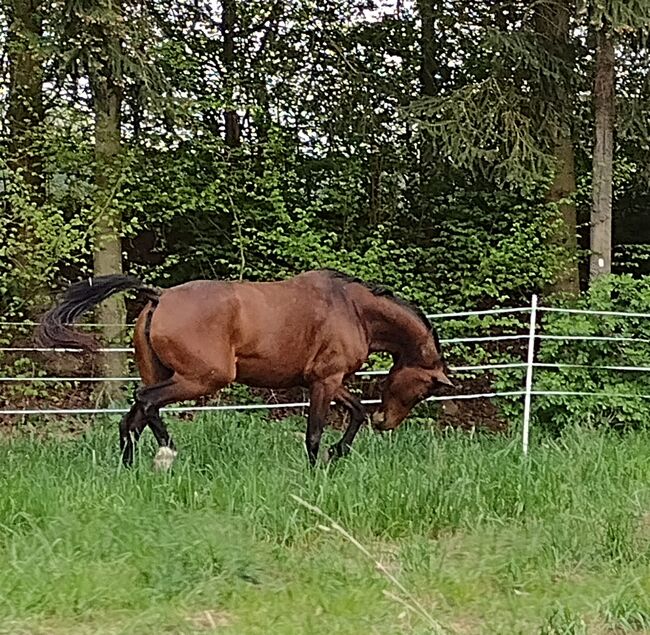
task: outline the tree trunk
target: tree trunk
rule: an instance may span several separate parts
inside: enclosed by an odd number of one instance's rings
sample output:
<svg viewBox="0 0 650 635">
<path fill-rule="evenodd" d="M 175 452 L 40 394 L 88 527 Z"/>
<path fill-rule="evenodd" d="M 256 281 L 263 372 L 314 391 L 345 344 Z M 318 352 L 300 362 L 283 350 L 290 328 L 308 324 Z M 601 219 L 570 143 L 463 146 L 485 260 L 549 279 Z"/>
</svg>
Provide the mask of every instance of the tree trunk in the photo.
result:
<svg viewBox="0 0 650 635">
<path fill-rule="evenodd" d="M 614 118 L 615 108 L 615 51 L 611 32 L 604 25 L 597 34 L 596 66 L 593 98 L 595 114 L 595 144 L 593 154 L 593 169 L 591 231 L 590 282 L 611 272 L 612 232 L 612 195 Z"/>
<path fill-rule="evenodd" d="M 577 256 L 577 216 L 575 203 L 572 199 L 576 192 L 575 163 L 574 148 L 570 135 L 560 134 L 556 140 L 554 148 L 554 152 L 557 162 L 557 169 L 546 197 L 549 202 L 556 203 L 562 216 L 563 225 L 556 240 L 563 245 L 570 261 L 549 290 L 552 292 L 561 292 L 573 295 L 578 295 L 580 290 L 579 281 L 579 272 Z"/>
<path fill-rule="evenodd" d="M 435 26 L 436 15 L 439 13 L 439 0 L 417 0 L 417 7 L 421 22 L 420 44 L 421 54 L 420 79 L 420 90 L 422 96 L 435 96 L 438 92 L 438 85 L 435 77 L 438 69 L 437 50 L 436 44 L 437 38 Z"/>
<path fill-rule="evenodd" d="M 576 192 L 575 159 L 570 121 L 564 120 L 554 135 L 554 153 L 556 160 L 556 170 L 546 198 L 548 202 L 557 204 L 563 221 L 563 225 L 558 235 L 553 238 L 555 242 L 563 245 L 570 261 L 564 270 L 549 290 L 553 292 L 563 292 L 575 295 L 579 294 L 579 274 L 577 258 L 577 223 L 576 206 L 572 199 Z M 541 44 L 570 66 L 573 62 L 573 54 L 570 44 L 569 2 L 564 0 L 556 3 L 539 3 L 535 13 L 535 27 L 542 40 Z M 570 88 L 563 92 L 561 84 L 555 97 L 557 110 L 568 118 L 575 99 L 575 94 Z"/>
<path fill-rule="evenodd" d="M 110 41 L 114 35 L 108 31 L 103 44 L 103 51 L 94 59 L 101 62 L 97 67 L 89 69 L 89 78 L 93 101 L 95 124 L 95 152 L 96 168 L 95 181 L 98 191 L 98 215 L 95 221 L 93 260 L 95 276 L 122 273 L 122 247 L 121 240 L 122 220 L 121 211 L 113 202 L 115 192 L 119 186 L 119 160 L 121 152 L 121 136 L 120 119 L 123 94 L 123 82 L 121 62 L 113 53 L 121 47 L 121 42 Z M 98 322 L 102 324 L 101 332 L 106 344 L 119 342 L 124 332 L 126 314 L 123 296 L 119 294 L 107 299 L 99 305 L 95 315 Z M 104 353 L 103 358 L 103 369 L 107 376 L 117 377 L 124 376 L 127 370 L 127 359 L 124 354 Z M 101 396 L 113 400 L 120 396 L 118 384 L 114 382 L 107 382 L 101 388 Z M 114 11 L 119 11 L 119 2 L 113 2 Z"/>
<path fill-rule="evenodd" d="M 38 204 L 44 201 L 44 180 L 42 172 L 42 159 L 34 138 L 44 118 L 43 92 L 43 69 L 38 48 L 42 35 L 42 17 L 40 11 L 41 0 L 13 0 L 9 3 L 10 19 L 7 50 L 10 79 L 7 113 L 10 138 L 11 167 L 19 173 L 30 190 L 31 197 Z"/>
<path fill-rule="evenodd" d="M 439 12 L 439 0 L 417 0 L 417 10 L 419 14 L 421 23 L 420 44 L 421 57 L 419 73 L 420 87 L 420 93 L 422 97 L 434 97 L 439 93 L 439 87 L 436 78 L 439 68 L 436 43 L 439 36 L 436 32 L 436 17 Z M 432 138 L 425 132 L 420 141 L 420 163 L 419 167 L 420 179 L 420 205 L 421 215 L 425 215 L 429 208 L 429 200 L 433 194 L 432 185 L 435 181 L 433 166 L 435 152 Z"/>
<path fill-rule="evenodd" d="M 233 100 L 233 77 L 235 54 L 235 38 L 234 33 L 236 18 L 236 0 L 223 0 L 223 8 L 221 29 L 223 38 L 223 61 L 225 72 L 225 82 L 226 86 L 225 95 L 228 102 L 227 107 L 224 113 L 225 131 L 225 141 L 228 146 L 235 147 L 239 145 L 240 141 L 240 126 L 239 117 L 236 111 L 230 107 Z"/>
</svg>

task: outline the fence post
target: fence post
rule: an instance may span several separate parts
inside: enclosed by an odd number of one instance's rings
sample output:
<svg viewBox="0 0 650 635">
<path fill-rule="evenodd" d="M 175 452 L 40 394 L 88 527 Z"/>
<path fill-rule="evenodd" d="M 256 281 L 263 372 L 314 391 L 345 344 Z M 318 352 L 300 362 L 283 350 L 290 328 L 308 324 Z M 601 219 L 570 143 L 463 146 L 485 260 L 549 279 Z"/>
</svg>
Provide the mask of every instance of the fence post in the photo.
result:
<svg viewBox="0 0 650 635">
<path fill-rule="evenodd" d="M 538 297 L 534 294 L 531 300 L 531 307 L 528 346 L 526 382 L 524 408 L 523 433 L 522 437 L 523 451 L 524 455 L 528 454 L 530 416 L 531 406 L 534 356 L 535 350 L 536 318 Z"/>
</svg>

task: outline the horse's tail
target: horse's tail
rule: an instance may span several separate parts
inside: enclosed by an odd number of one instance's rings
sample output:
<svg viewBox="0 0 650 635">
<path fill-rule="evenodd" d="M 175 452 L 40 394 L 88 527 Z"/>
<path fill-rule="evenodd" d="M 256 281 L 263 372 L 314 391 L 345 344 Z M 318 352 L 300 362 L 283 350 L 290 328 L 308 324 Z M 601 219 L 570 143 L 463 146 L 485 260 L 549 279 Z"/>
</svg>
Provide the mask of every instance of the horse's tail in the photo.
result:
<svg viewBox="0 0 650 635">
<path fill-rule="evenodd" d="M 149 300 L 157 302 L 161 291 L 144 285 L 141 281 L 134 277 L 120 274 L 92 278 L 73 284 L 65 291 L 58 304 L 48 311 L 41 319 L 36 336 L 39 342 L 45 347 L 62 347 L 79 348 L 89 351 L 94 351 L 97 347 L 97 341 L 90 335 L 73 330 L 69 326 L 90 309 L 114 294 L 131 289 L 141 290 Z"/>
</svg>

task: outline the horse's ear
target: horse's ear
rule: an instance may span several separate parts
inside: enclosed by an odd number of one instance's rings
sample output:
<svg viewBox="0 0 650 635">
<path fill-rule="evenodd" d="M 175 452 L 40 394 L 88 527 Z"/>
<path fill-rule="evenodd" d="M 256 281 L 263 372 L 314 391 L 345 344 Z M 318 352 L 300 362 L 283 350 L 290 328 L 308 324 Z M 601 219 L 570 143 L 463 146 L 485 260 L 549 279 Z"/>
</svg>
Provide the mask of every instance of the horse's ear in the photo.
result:
<svg viewBox="0 0 650 635">
<path fill-rule="evenodd" d="M 433 374 L 434 379 L 443 384 L 448 385 L 453 387 L 454 385 L 447 376 L 444 371 L 442 363 L 435 368 Z"/>
</svg>

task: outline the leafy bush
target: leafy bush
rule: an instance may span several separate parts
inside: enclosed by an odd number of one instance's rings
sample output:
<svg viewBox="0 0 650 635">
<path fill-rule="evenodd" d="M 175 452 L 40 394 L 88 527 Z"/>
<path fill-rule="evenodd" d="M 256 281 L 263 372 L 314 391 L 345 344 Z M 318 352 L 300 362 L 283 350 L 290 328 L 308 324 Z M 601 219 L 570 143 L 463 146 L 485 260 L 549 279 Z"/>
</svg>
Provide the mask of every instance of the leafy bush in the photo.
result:
<svg viewBox="0 0 650 635">
<path fill-rule="evenodd" d="M 648 426 L 650 416 L 650 373 L 641 371 L 621 371 L 615 367 L 644 367 L 650 357 L 650 318 L 584 314 L 580 313 L 541 313 L 538 331 L 544 335 L 631 338 L 637 341 L 616 341 L 553 339 L 541 340 L 535 358 L 538 363 L 568 365 L 560 368 L 535 368 L 534 390 L 585 393 L 572 395 L 535 396 L 533 400 L 533 413 L 537 424 L 555 433 L 570 425 L 607 425 L 619 428 Z M 564 303 L 552 300 L 548 303 L 566 308 L 643 313 L 648 313 L 650 305 L 650 280 L 633 278 L 625 275 L 607 277 L 595 283 L 587 293 L 578 300 Z M 512 390 L 514 385 L 522 385 L 522 372 L 510 370 L 497 373 L 496 387 L 500 390 Z M 505 402 L 504 409 L 512 420 L 521 418 L 521 398 Z"/>
</svg>

